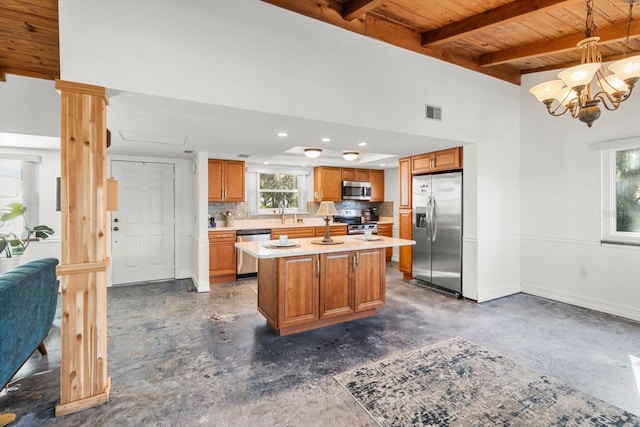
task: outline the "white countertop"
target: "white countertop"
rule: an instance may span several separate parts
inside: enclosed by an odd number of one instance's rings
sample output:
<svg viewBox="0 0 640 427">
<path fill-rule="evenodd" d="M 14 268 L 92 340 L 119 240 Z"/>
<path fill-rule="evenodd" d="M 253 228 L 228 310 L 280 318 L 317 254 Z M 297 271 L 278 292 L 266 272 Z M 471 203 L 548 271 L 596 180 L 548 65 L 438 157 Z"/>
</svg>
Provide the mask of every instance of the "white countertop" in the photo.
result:
<svg viewBox="0 0 640 427">
<path fill-rule="evenodd" d="M 374 236 L 373 240 L 364 241 L 362 235 L 346 235 L 331 237 L 336 242 L 344 242 L 339 244 L 331 245 L 315 244 L 311 242 L 320 242 L 323 237 L 305 238 L 294 238 L 287 241 L 292 247 L 283 247 L 269 248 L 269 246 L 278 244 L 278 240 L 264 241 L 238 242 L 234 244 L 238 249 L 251 255 L 257 258 L 274 258 L 303 255 L 350 251 L 373 248 L 382 248 L 413 245 L 417 242 L 413 240 L 402 239 L 380 236 Z"/>
<path fill-rule="evenodd" d="M 292 215 L 288 215 L 283 225 L 280 218 L 274 219 L 240 220 L 234 220 L 234 226 L 230 227 L 224 227 L 224 221 L 219 220 L 215 228 L 209 227 L 207 231 L 231 231 L 266 228 L 272 229 L 277 228 L 310 227 L 324 226 L 325 224 L 324 219 L 317 217 L 306 217 L 303 219 L 303 223 L 294 223 Z M 380 224 L 393 224 L 393 217 L 380 217 L 378 221 L 371 221 Z M 336 223 L 332 221 L 330 225 L 347 225 L 343 223 Z"/>
</svg>

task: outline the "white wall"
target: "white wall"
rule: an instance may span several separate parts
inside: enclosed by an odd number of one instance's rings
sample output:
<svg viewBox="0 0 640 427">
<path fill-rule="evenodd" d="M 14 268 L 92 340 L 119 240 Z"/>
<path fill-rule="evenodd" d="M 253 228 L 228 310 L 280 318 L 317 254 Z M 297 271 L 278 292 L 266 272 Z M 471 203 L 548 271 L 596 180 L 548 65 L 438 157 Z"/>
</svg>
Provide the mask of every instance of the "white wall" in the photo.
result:
<svg viewBox="0 0 640 427">
<path fill-rule="evenodd" d="M 550 117 L 544 106 L 528 93 L 528 89 L 539 82 L 556 78 L 553 72 L 524 76 L 521 91 L 521 141 L 520 166 L 522 291 L 634 319 L 640 319 L 640 248 L 601 245 L 602 152 L 593 147 L 596 142 L 640 136 L 640 104 L 636 94 L 616 112 L 603 111 L 601 116 L 589 129 L 585 124 L 566 116 Z"/>
<path fill-rule="evenodd" d="M 219 105 L 455 140 L 461 145 L 477 144 L 476 164 L 470 168 L 477 176 L 464 175 L 475 184 L 466 189 L 468 199 L 477 201 L 477 218 L 465 218 L 465 240 L 473 248 L 464 256 L 477 267 L 466 275 L 474 287 L 465 296 L 481 300 L 519 291 L 519 245 L 513 243 L 519 233 L 518 199 L 519 91 L 516 86 L 343 30 L 255 0 L 219 0 L 215 2 L 189 2 L 189 8 L 178 2 L 150 1 L 109 2 L 84 2 L 61 0 L 59 4 L 62 79 L 94 84 L 116 89 Z M 444 122 L 425 121 L 423 116 L 425 102 L 442 106 Z M 505 274 L 501 273 L 501 266 L 511 266 Z"/>
</svg>

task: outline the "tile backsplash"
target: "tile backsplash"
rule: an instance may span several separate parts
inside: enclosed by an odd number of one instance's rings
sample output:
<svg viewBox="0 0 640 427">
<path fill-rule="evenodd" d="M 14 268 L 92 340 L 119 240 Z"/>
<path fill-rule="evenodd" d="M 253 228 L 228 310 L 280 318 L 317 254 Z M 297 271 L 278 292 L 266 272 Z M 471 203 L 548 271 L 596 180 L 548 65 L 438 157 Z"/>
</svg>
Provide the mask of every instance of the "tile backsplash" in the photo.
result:
<svg viewBox="0 0 640 427">
<path fill-rule="evenodd" d="M 210 202 L 208 205 L 208 212 L 215 217 L 216 222 L 223 220 L 223 213 L 228 211 L 233 213 L 235 219 L 243 220 L 244 219 L 270 219 L 278 216 L 278 214 L 249 215 L 248 210 L 248 205 L 246 202 L 218 203 Z M 377 207 L 379 216 L 384 217 L 393 217 L 393 202 L 376 202 L 354 201 L 350 201 L 335 202 L 335 206 L 338 212 L 345 209 L 363 210 L 368 208 Z M 320 204 L 321 203 L 307 202 L 307 213 L 298 214 L 298 217 L 302 218 L 315 216 Z"/>
</svg>

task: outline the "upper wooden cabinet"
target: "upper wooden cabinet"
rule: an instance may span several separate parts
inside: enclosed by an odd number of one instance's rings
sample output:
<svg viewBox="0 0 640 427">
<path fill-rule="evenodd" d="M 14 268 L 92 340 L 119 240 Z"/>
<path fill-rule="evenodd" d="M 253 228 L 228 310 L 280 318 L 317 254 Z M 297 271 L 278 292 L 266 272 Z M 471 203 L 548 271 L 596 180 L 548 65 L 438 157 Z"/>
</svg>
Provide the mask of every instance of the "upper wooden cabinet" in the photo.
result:
<svg viewBox="0 0 640 427">
<path fill-rule="evenodd" d="M 342 181 L 357 181 L 370 182 L 370 170 L 368 169 L 343 168 L 342 169 Z"/>
<path fill-rule="evenodd" d="M 341 168 L 335 167 L 314 167 L 314 202 L 329 201 L 342 201 L 342 172 Z"/>
<path fill-rule="evenodd" d="M 412 185 L 411 162 L 411 157 L 399 159 L 399 209 L 412 209 L 411 189 Z"/>
<path fill-rule="evenodd" d="M 384 202 L 385 198 L 384 189 L 384 170 L 370 170 L 371 194 L 370 202 Z"/>
<path fill-rule="evenodd" d="M 245 162 L 241 161 L 208 159 L 208 200 L 214 202 L 240 202 L 245 201 Z"/>
<path fill-rule="evenodd" d="M 421 174 L 449 170 L 462 169 L 462 150 L 461 146 L 456 148 L 448 149 L 414 156 L 411 158 L 412 162 L 412 174 Z"/>
</svg>

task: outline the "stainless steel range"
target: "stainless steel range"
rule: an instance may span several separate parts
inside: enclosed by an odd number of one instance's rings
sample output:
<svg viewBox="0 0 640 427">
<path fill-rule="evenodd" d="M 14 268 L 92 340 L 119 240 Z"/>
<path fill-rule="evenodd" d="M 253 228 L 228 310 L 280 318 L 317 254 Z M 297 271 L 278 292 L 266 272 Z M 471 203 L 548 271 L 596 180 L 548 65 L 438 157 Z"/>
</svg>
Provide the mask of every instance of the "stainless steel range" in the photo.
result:
<svg viewBox="0 0 640 427">
<path fill-rule="evenodd" d="M 364 221 L 360 211 L 351 209 L 347 209 L 342 211 L 340 215 L 334 217 L 334 223 L 343 223 L 347 224 L 347 234 L 351 235 L 354 234 L 363 234 L 369 229 L 373 234 L 377 234 L 378 230 L 377 223 Z"/>
</svg>

